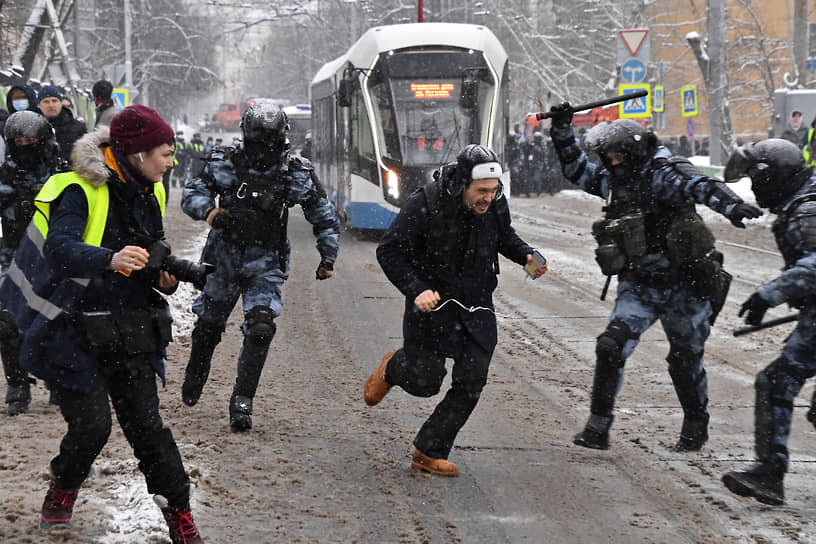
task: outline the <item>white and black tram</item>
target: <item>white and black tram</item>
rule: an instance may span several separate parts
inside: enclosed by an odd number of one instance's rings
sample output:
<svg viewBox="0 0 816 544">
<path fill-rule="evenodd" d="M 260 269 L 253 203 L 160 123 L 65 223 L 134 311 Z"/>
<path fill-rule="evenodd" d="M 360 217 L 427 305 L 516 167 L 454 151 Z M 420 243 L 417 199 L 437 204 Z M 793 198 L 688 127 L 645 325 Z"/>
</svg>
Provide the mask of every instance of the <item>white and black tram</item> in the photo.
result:
<svg viewBox="0 0 816 544">
<path fill-rule="evenodd" d="M 322 66 L 311 83 L 313 159 L 318 174 L 346 226 L 364 229 L 384 229 L 389 226 L 407 196 L 431 179 L 432 171 L 444 163 L 453 161 L 461 148 L 470 143 L 480 143 L 493 149 L 506 165 L 503 155 L 509 120 L 507 54 L 495 35 L 485 26 L 447 23 L 418 23 L 378 27 L 368 30 L 344 55 Z M 509 175 L 505 175 L 504 184 L 509 185 Z"/>
</svg>

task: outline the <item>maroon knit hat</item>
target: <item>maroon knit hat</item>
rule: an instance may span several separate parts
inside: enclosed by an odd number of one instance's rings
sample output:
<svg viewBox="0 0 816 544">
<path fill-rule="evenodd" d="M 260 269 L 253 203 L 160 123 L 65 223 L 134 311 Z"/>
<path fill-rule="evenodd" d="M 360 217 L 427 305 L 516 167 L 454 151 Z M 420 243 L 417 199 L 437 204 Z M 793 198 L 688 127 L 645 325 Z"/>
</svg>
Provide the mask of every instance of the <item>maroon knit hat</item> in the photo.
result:
<svg viewBox="0 0 816 544">
<path fill-rule="evenodd" d="M 159 115 L 156 111 L 146 106 L 137 104 L 125 108 L 113 117 L 110 126 L 111 143 L 114 149 L 126 155 L 150 150 L 162 144 L 172 141 L 175 134 L 173 130 Z"/>
</svg>

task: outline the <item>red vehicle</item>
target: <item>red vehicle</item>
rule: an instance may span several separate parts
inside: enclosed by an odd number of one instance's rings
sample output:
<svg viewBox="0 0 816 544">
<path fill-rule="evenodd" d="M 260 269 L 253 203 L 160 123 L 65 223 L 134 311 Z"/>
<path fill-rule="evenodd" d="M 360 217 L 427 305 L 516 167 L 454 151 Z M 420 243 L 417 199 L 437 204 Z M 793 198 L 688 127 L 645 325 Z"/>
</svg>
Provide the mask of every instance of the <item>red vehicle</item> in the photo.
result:
<svg viewBox="0 0 816 544">
<path fill-rule="evenodd" d="M 240 103 L 237 102 L 233 103 L 221 103 L 215 115 L 215 122 L 218 128 L 225 130 L 237 130 L 240 128 L 240 124 L 242 112 Z"/>
</svg>

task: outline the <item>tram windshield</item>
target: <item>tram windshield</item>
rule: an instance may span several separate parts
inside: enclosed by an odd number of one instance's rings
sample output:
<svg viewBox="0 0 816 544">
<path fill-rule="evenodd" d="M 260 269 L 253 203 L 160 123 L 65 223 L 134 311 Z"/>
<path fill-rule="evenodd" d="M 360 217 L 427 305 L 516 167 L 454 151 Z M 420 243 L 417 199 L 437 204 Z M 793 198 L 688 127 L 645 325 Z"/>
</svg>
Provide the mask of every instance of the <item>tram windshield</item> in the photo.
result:
<svg viewBox="0 0 816 544">
<path fill-rule="evenodd" d="M 373 103 L 380 147 L 384 156 L 407 165 L 430 165 L 434 166 L 454 160 L 459 150 L 469 143 L 480 142 L 483 128 L 487 123 L 495 90 L 495 82 L 489 71 L 481 53 L 465 51 L 433 51 L 423 50 L 382 54 L 369 80 L 369 90 Z"/>
</svg>

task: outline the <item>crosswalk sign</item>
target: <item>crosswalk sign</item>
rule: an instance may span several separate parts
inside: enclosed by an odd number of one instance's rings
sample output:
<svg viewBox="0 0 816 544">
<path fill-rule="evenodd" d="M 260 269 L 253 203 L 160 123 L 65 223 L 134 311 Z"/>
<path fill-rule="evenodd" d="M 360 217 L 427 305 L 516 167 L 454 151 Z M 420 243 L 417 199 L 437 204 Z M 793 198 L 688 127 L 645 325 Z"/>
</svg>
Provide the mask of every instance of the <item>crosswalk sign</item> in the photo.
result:
<svg viewBox="0 0 816 544">
<path fill-rule="evenodd" d="M 620 103 L 619 110 L 619 118 L 647 118 L 651 116 L 650 97 L 650 84 L 638 83 L 640 84 L 624 84 L 619 86 L 619 95 L 623 95 L 645 90 L 648 94 L 644 96 L 624 101 Z"/>
<path fill-rule="evenodd" d="M 113 100 L 116 111 L 120 111 L 129 105 L 129 90 L 125 88 L 113 88 L 111 97 Z"/>
<path fill-rule="evenodd" d="M 665 99 L 664 98 L 664 86 L 655 86 L 653 93 L 653 103 L 652 110 L 656 112 L 663 112 L 664 110 Z"/>
<path fill-rule="evenodd" d="M 681 88 L 682 108 L 682 116 L 685 117 L 698 116 L 698 109 L 696 85 L 689 85 Z"/>
</svg>

